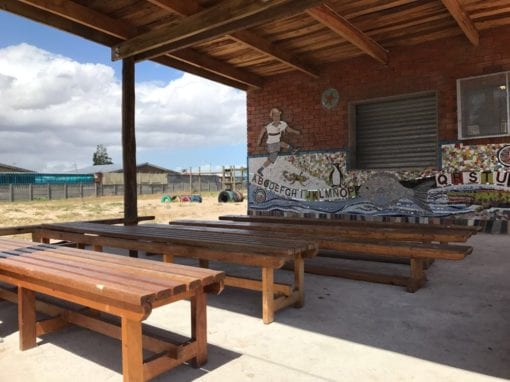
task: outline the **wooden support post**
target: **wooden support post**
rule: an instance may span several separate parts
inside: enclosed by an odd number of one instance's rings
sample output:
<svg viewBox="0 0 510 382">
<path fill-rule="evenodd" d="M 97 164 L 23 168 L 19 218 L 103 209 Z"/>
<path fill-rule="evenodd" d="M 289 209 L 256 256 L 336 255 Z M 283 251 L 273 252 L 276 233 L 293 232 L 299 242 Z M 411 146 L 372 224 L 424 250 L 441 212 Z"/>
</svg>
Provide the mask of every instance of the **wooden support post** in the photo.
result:
<svg viewBox="0 0 510 382">
<path fill-rule="evenodd" d="M 199 259 L 199 266 L 202 268 L 209 268 L 209 260 L 203 259 Z"/>
<path fill-rule="evenodd" d="M 9 184 L 9 201 L 12 202 L 14 201 L 14 195 L 13 184 Z"/>
<path fill-rule="evenodd" d="M 424 259 L 418 259 L 412 258 L 410 263 L 411 267 L 411 276 L 407 288 L 407 292 L 413 293 L 417 290 L 421 288 L 424 284 L 426 280 L 424 269 Z"/>
<path fill-rule="evenodd" d="M 84 196 L 84 192 L 83 183 L 80 183 L 80 188 L 79 186 L 80 192 L 80 197 L 83 198 Z"/>
<path fill-rule="evenodd" d="M 294 289 L 298 295 L 298 299 L 294 306 L 297 308 L 301 308 L 304 304 L 304 259 L 300 257 L 295 259 L 294 264 Z"/>
<path fill-rule="evenodd" d="M 207 296 L 202 289 L 197 290 L 194 296 L 190 298 L 191 306 L 191 315 L 192 339 L 196 341 L 196 356 L 193 361 L 195 367 L 199 367 L 207 362 L 207 319 L 206 315 L 207 301 Z"/>
<path fill-rule="evenodd" d="M 201 193 L 201 169 L 199 166 L 198 171 L 198 193 Z"/>
<path fill-rule="evenodd" d="M 31 184 L 29 184 L 29 201 L 33 201 L 33 185 Z"/>
<path fill-rule="evenodd" d="M 20 287 L 18 289 L 18 317 L 20 350 L 26 350 L 36 346 L 36 321 L 35 298 L 35 294 L 33 291 Z"/>
<path fill-rule="evenodd" d="M 68 185 L 66 182 L 64 185 L 64 199 L 68 199 Z"/>
<path fill-rule="evenodd" d="M 122 317 L 121 323 L 122 339 L 122 356 L 123 378 L 124 381 L 135 382 L 144 381 L 143 370 L 142 335 L 142 329 L 141 322 Z"/>
<path fill-rule="evenodd" d="M 265 267 L 262 270 L 262 300 L 263 320 L 264 324 L 268 324 L 274 321 L 274 272 L 273 268 Z"/>
<path fill-rule="evenodd" d="M 135 63 L 133 58 L 127 58 L 123 60 L 122 73 L 122 134 L 123 156 L 124 194 L 124 217 L 127 225 L 136 224 L 137 218 L 137 194 L 136 163 L 135 115 Z"/>
<path fill-rule="evenodd" d="M 48 200 L 51 200 L 52 199 L 51 190 L 52 192 L 51 188 L 51 184 L 49 182 L 47 185 L 47 190 Z"/>
<path fill-rule="evenodd" d="M 191 196 L 192 193 L 192 167 L 190 167 L 189 178 L 189 192 Z"/>
</svg>

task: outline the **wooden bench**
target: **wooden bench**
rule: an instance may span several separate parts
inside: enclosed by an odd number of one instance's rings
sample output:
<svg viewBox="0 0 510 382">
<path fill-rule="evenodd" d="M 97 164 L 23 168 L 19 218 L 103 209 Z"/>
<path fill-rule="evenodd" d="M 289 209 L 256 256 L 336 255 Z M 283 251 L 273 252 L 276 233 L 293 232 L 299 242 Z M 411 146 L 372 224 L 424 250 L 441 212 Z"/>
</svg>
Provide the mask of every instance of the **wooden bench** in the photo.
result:
<svg viewBox="0 0 510 382">
<path fill-rule="evenodd" d="M 242 222 L 261 222 L 266 223 L 289 224 L 312 226 L 347 227 L 359 227 L 379 229 L 380 228 L 390 228 L 406 230 L 418 230 L 422 232 L 436 231 L 443 229 L 452 229 L 458 231 L 464 231 L 468 237 L 480 231 L 482 227 L 445 224 L 427 224 L 405 223 L 370 221 L 352 220 L 330 219 L 296 217 L 274 216 L 244 215 L 224 215 L 219 217 L 219 220 L 235 221 Z"/>
<path fill-rule="evenodd" d="M 337 257 L 336 252 L 347 252 L 351 254 L 348 258 L 364 257 L 364 256 L 389 258 L 407 258 L 410 264 L 410 276 L 406 277 L 341 269 L 314 265 L 305 265 L 306 272 L 360 280 L 405 286 L 409 292 L 414 292 L 426 283 L 425 265 L 430 259 L 461 260 L 472 252 L 472 247 L 447 244 L 445 240 L 463 242 L 474 232 L 469 230 L 459 229 L 429 229 L 424 232 L 416 228 L 396 228 L 385 226 L 367 229 L 366 227 L 339 227 L 324 225 L 313 226 L 302 224 L 263 223 L 228 221 L 212 221 L 178 220 L 170 223 L 174 225 L 179 225 L 200 230 L 228 230 L 239 234 L 254 235 L 263 235 L 269 237 L 276 237 L 284 235 L 288 238 L 298 238 L 302 240 L 317 241 L 321 250 L 333 250 L 336 254 L 327 254 L 320 251 L 319 255 Z M 438 240 L 439 244 L 430 243 Z"/>
<path fill-rule="evenodd" d="M 191 360 L 198 366 L 207 362 L 206 292 L 220 292 L 223 286 L 224 273 L 215 271 L 173 264 L 158 264 L 150 260 L 136 259 L 38 243 L 0 238 L 0 281 L 17 286 L 17 294 L 4 289 L 0 290 L 0 298 L 18 302 L 20 349 L 25 350 L 36 346 L 36 337 L 52 332 L 72 323 L 122 340 L 122 366 L 124 381 L 143 381 L 148 380 L 178 365 Z M 190 340 L 177 344 L 142 334 L 142 321 L 148 317 L 153 309 L 183 299 L 190 299 L 192 332 Z M 42 302 L 36 302 L 36 292 L 86 307 L 82 312 Z M 120 318 L 120 327 L 100 318 L 99 311 Z M 36 322 L 36 307 L 54 317 Z M 143 348 L 155 354 L 147 362 L 143 360 Z"/>
<path fill-rule="evenodd" d="M 66 240 L 82 245 L 91 245 L 95 251 L 102 251 L 103 247 L 111 247 L 162 254 L 165 262 L 172 262 L 174 256 L 193 258 L 199 259 L 199 264 L 203 267 L 208 267 L 209 260 L 261 268 L 262 278 L 258 280 L 229 276 L 225 277 L 225 285 L 253 290 L 262 291 L 262 317 L 265 324 L 273 322 L 275 312 L 290 305 L 301 307 L 304 302 L 304 259 L 316 255 L 318 251 L 318 243 L 299 240 L 274 239 L 269 240 L 260 236 L 240 235 L 226 232 L 215 233 L 177 229 L 169 229 L 168 225 L 111 226 L 100 224 L 76 222 L 78 223 L 47 224 L 34 234 L 34 241 L 47 241 L 51 239 Z M 274 271 L 284 266 L 288 262 L 293 262 L 294 282 L 290 284 L 276 283 L 274 279 Z"/>
</svg>

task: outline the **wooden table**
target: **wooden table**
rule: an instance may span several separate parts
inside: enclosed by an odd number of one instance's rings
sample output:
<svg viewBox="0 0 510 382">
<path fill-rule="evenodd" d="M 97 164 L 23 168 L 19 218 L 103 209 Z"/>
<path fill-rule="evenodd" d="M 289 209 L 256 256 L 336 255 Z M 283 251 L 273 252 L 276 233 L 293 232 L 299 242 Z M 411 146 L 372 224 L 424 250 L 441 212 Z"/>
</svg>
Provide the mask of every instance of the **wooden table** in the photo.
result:
<svg viewBox="0 0 510 382">
<path fill-rule="evenodd" d="M 0 238 L 0 280 L 18 287 L 17 294 L 3 288 L 0 292 L 0 298 L 18 302 L 18 313 L 20 340 L 20 349 L 25 350 L 36 346 L 36 337 L 49 333 L 71 324 L 78 325 L 122 340 L 122 357 L 124 381 L 141 381 L 148 380 L 178 365 L 191 360 L 198 366 L 207 361 L 206 291 L 220 292 L 223 286 L 224 273 L 215 271 L 173 264 L 157 264 L 153 261 L 92 252 L 79 249 Z M 153 309 L 173 302 L 189 298 L 191 302 L 191 320 L 192 328 L 191 339 L 179 344 L 171 343 L 142 333 L 142 321 L 148 317 Z M 36 300 L 36 292 L 80 305 L 88 309 L 79 311 Z M 120 327 L 101 319 L 99 311 L 120 318 Z M 37 322 L 35 313 L 37 304 L 37 309 L 49 314 L 53 318 Z M 147 361 L 143 360 L 143 347 L 156 354 Z"/>
<path fill-rule="evenodd" d="M 167 225 L 110 226 L 102 224 L 78 222 L 74 223 L 49 224 L 45 225 L 34 236 L 34 241 L 48 241 L 52 239 L 66 240 L 82 245 L 90 245 L 98 252 L 105 246 L 163 254 L 166 263 L 173 261 L 173 256 L 179 256 L 199 259 L 201 267 L 207 267 L 210 260 L 261 268 L 261 281 L 230 276 L 225 277 L 225 285 L 255 290 L 262 292 L 262 317 L 265 324 L 273 321 L 275 312 L 290 305 L 301 307 L 304 302 L 304 259 L 316 255 L 318 251 L 318 243 L 298 240 L 274 239 L 267 240 L 265 237 L 202 231 L 192 231 L 184 229 L 172 229 Z M 284 266 L 286 262 L 292 262 L 294 267 L 294 282 L 290 284 L 275 283 L 274 278 L 274 271 Z"/>
<path fill-rule="evenodd" d="M 446 226 L 424 226 L 415 224 L 411 226 L 391 223 L 368 225 L 363 222 L 340 222 L 347 224 L 336 225 L 334 220 L 329 224 L 290 224 L 297 220 L 291 217 L 288 224 L 284 218 L 270 218 L 271 222 L 248 221 L 251 217 L 240 216 L 247 221 L 227 220 L 208 221 L 200 220 L 178 220 L 170 222 L 171 226 L 179 225 L 191 229 L 213 232 L 220 231 L 249 235 L 262 235 L 268 238 L 283 236 L 290 238 L 299 238 L 303 240 L 313 240 L 317 242 L 321 251 L 318 256 L 359 260 L 394 262 L 401 263 L 406 260 L 410 267 L 410 277 L 345 269 L 330 266 L 326 267 L 309 264 L 305 264 L 305 271 L 309 273 L 403 286 L 410 292 L 414 292 L 424 286 L 427 280 L 425 270 L 435 259 L 444 260 L 462 260 L 472 252 L 472 247 L 463 245 L 453 245 L 448 242 L 465 242 L 477 230 L 469 230 L 464 227 Z"/>
</svg>

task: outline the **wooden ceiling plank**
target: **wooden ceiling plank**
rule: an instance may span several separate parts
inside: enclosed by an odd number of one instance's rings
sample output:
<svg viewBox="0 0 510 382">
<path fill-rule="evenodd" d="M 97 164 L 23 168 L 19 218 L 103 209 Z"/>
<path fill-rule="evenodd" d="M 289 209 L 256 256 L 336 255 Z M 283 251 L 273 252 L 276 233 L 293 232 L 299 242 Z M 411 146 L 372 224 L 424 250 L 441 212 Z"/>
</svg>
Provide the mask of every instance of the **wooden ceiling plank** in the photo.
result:
<svg viewBox="0 0 510 382">
<path fill-rule="evenodd" d="M 24 0 L 16 2 L 1 0 L 0 4 L 5 3 L 4 9 L 23 16 L 40 21 L 47 25 L 51 25 L 89 39 L 91 35 L 99 35 L 92 39 L 109 46 L 119 43 L 128 38 L 136 35 L 136 29 L 124 22 L 116 20 L 98 12 L 92 11 L 71 1 L 65 1 L 65 7 L 59 8 L 60 0 Z M 262 77 L 256 75 L 246 70 L 237 68 L 224 62 L 220 66 L 218 60 L 213 60 L 209 63 L 214 64 L 214 68 L 205 71 L 204 64 L 208 57 L 202 57 L 197 63 L 191 64 L 189 59 L 185 61 L 177 59 L 173 61 L 164 59 L 168 62 L 180 63 L 177 69 L 188 72 L 244 90 L 248 87 L 260 87 L 263 81 Z M 97 26 L 92 22 L 93 18 L 100 20 Z M 81 33 L 76 33 L 84 28 L 88 28 Z M 234 75 L 238 75 L 240 80 L 236 79 Z M 100 33 L 106 34 L 101 37 Z M 104 23 L 108 21 L 108 26 Z M 39 12 L 41 16 L 37 17 Z"/>
<path fill-rule="evenodd" d="M 473 45 L 478 46 L 479 44 L 479 33 L 473 22 L 467 13 L 458 0 L 441 0 L 444 5 L 448 10 L 466 36 Z"/>
<path fill-rule="evenodd" d="M 182 17 L 186 17 L 198 13 L 204 9 L 196 2 L 189 0 L 146 0 L 149 2 L 164 9 L 172 12 Z"/>
<path fill-rule="evenodd" d="M 130 35 L 133 36 L 133 28 L 130 27 L 121 22 L 102 13 L 93 10 L 72 1 L 46 0 L 20 0 L 18 1 L 63 17 L 67 19 L 92 28 L 123 39 Z"/>
<path fill-rule="evenodd" d="M 239 69 L 234 66 L 226 66 L 224 62 L 203 54 L 191 48 L 188 48 L 172 53 L 173 57 L 216 74 L 221 72 L 221 75 L 245 84 L 249 86 L 253 86 L 259 88 L 263 86 L 263 79 L 260 77 L 242 69 Z"/>
<path fill-rule="evenodd" d="M 252 32 L 245 30 L 236 32 L 228 36 L 243 44 L 248 46 L 261 53 L 269 56 L 301 72 L 314 78 L 318 78 L 319 74 L 315 68 L 296 57 L 290 53 L 276 46 L 268 40 L 263 38 Z M 199 12 L 203 9 L 196 1 L 184 0 L 148 0 L 149 2 L 162 8 L 173 12 L 183 17 L 187 17 Z"/>
<path fill-rule="evenodd" d="M 318 78 L 319 74 L 316 68 L 294 56 L 287 51 L 278 47 L 274 44 L 265 39 L 264 39 L 253 33 L 248 31 L 239 31 L 229 35 L 234 39 L 248 46 L 285 64 L 314 78 Z"/>
<path fill-rule="evenodd" d="M 112 58 L 116 60 L 135 55 L 148 59 L 154 57 L 152 51 L 156 54 L 160 54 L 164 51 L 168 52 L 180 49 L 252 26 L 287 15 L 299 13 L 322 2 L 322 0 L 273 0 L 269 2 L 260 0 L 225 0 L 217 5 L 206 9 L 185 19 L 178 25 L 172 24 L 166 25 L 157 29 L 135 37 L 114 47 L 112 51 Z"/>
<path fill-rule="evenodd" d="M 339 15 L 332 9 L 328 6 L 324 4 L 308 10 L 307 13 L 312 17 L 335 32 L 343 38 L 359 48 L 364 52 L 383 64 L 388 63 L 388 53 L 384 48 L 371 38 L 358 29 L 343 17 Z"/>
</svg>

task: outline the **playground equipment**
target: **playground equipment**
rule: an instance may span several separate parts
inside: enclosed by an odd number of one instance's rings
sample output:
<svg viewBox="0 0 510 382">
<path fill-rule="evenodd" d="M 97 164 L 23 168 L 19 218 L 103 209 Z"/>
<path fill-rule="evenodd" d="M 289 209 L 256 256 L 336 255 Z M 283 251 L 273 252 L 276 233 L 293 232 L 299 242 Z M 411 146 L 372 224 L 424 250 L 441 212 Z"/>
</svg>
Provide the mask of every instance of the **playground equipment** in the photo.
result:
<svg viewBox="0 0 510 382">
<path fill-rule="evenodd" d="M 224 190 L 219 193 L 218 198 L 218 202 L 222 203 L 231 202 L 241 202 L 245 199 L 242 193 L 238 191 L 228 190 Z"/>
<path fill-rule="evenodd" d="M 171 196 L 167 194 L 163 195 L 161 199 L 161 203 L 165 203 L 178 202 L 176 201 L 183 202 L 195 202 L 202 203 L 202 199 L 201 195 L 197 194 L 187 195 L 175 195 Z"/>
</svg>

